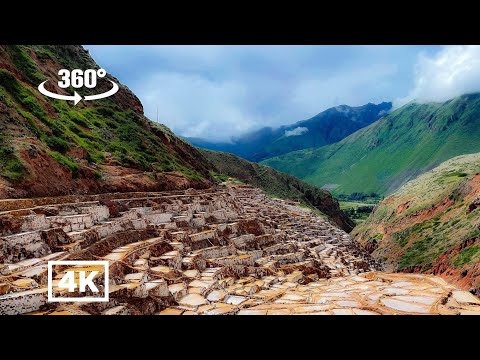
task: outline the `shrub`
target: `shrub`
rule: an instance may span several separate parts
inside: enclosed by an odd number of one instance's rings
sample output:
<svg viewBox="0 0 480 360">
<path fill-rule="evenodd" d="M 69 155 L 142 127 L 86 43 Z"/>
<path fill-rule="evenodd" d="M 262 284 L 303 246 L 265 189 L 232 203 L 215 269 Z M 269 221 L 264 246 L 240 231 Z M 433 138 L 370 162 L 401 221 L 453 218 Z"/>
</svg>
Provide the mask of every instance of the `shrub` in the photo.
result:
<svg viewBox="0 0 480 360">
<path fill-rule="evenodd" d="M 79 173 L 79 168 L 77 164 L 76 164 L 74 160 L 55 151 L 48 152 L 50 153 L 48 154 L 53 158 L 60 164 L 64 166 L 69 169 L 72 173 L 73 177 L 78 177 Z"/>
<path fill-rule="evenodd" d="M 46 141 L 47 145 L 53 150 L 55 150 L 63 154 L 69 150 L 69 143 L 64 140 L 58 137 L 52 136 L 53 137 L 48 137 Z"/>
<path fill-rule="evenodd" d="M 112 117 L 114 113 L 114 111 L 112 109 L 104 107 L 101 107 L 97 109 L 97 112 L 104 117 Z"/>
<path fill-rule="evenodd" d="M 228 176 L 224 174 L 218 173 L 214 171 L 210 171 L 210 173 L 214 179 L 218 182 L 224 182 L 228 180 L 229 176 Z"/>
<path fill-rule="evenodd" d="M 47 118 L 47 117 L 45 112 L 39 104 L 37 100 L 34 96 L 30 95 L 27 95 L 27 96 L 19 98 L 20 102 L 27 110 L 45 123 L 48 124 L 52 121 Z"/>
<path fill-rule="evenodd" d="M 480 254 L 480 246 L 476 245 L 474 246 L 466 247 L 460 251 L 453 262 L 453 266 L 456 267 L 460 267 L 464 265 L 469 263 L 472 259 L 474 257 L 478 254 Z"/>
<path fill-rule="evenodd" d="M 2 138 L 0 138 L 0 175 L 14 182 L 21 180 L 24 176 L 25 172 L 25 168 L 21 162 L 16 156 L 13 148 L 2 145 Z"/>
<path fill-rule="evenodd" d="M 36 84 L 42 81 L 44 77 L 39 71 L 36 65 L 31 58 L 26 52 L 20 45 L 7 45 L 7 50 L 13 62 L 17 69 L 21 71 L 29 81 Z"/>
<path fill-rule="evenodd" d="M 4 88 L 0 86 L 0 102 L 4 103 L 5 104 L 9 107 L 13 107 L 14 105 L 7 93 L 5 89 Z"/>
<path fill-rule="evenodd" d="M 68 113 L 68 118 L 75 123 L 83 127 L 88 128 L 90 127 L 90 125 L 84 115 L 77 111 L 73 110 L 69 110 Z"/>
<path fill-rule="evenodd" d="M 4 69 L 0 69 L 0 82 L 5 89 L 13 95 L 16 96 L 20 91 L 20 85 L 18 81 L 14 76 L 13 74 L 8 71 Z"/>
</svg>

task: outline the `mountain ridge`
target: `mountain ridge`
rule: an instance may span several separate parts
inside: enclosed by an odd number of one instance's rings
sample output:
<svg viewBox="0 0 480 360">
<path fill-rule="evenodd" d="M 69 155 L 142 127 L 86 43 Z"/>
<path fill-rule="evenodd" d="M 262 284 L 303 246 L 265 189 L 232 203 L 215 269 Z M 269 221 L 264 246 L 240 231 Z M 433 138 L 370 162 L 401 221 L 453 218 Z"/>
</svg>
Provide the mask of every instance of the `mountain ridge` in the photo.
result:
<svg viewBox="0 0 480 360">
<path fill-rule="evenodd" d="M 391 110 L 392 103 L 388 102 L 377 104 L 369 103 L 361 106 L 353 107 L 346 105 L 341 105 L 327 109 L 309 119 L 298 121 L 293 124 L 281 126 L 277 128 L 265 127 L 231 139 L 231 142 L 216 143 L 200 138 L 185 138 L 194 145 L 206 149 L 232 153 L 248 160 L 257 162 L 271 157 L 281 155 L 296 150 L 313 147 L 317 147 L 337 142 L 355 131 L 376 121 Z"/>
<path fill-rule="evenodd" d="M 325 186 L 335 194 L 350 194 L 354 192 L 375 193 L 383 195 L 393 192 L 403 184 L 448 159 L 458 155 L 480 151 L 480 144 L 477 139 L 480 135 L 480 93 L 463 95 L 441 103 L 410 103 L 392 112 L 378 121 L 354 133 L 337 143 L 319 148 L 302 150 L 289 153 L 282 156 L 268 159 L 261 163 L 296 176 L 318 186 Z"/>
</svg>

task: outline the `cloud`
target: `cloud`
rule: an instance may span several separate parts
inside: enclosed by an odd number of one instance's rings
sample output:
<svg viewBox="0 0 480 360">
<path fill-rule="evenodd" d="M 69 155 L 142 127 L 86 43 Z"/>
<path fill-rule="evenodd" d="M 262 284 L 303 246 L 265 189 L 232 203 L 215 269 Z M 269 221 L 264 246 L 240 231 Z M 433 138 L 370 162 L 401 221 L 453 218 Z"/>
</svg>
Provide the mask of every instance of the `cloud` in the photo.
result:
<svg viewBox="0 0 480 360">
<path fill-rule="evenodd" d="M 413 88 L 406 97 L 398 99 L 394 102 L 394 107 L 399 107 L 410 101 L 426 102 L 431 101 L 442 102 L 460 95 L 467 93 L 475 92 L 480 90 L 480 46 L 465 46 L 444 46 L 437 54 L 429 55 L 423 53 L 419 55 L 415 68 L 414 74 L 415 76 Z"/>
<path fill-rule="evenodd" d="M 265 126 L 276 127 L 307 119 L 330 107 L 343 104 L 357 106 L 372 102 L 388 101 L 407 93 L 411 86 L 412 76 L 411 69 L 417 58 L 418 52 L 426 47 L 403 46 L 152 46 L 109 46 L 95 45 L 87 47 L 96 61 L 138 95 L 144 106 L 145 114 L 154 121 L 158 114 L 159 120 L 181 136 L 200 137 L 217 141 L 227 141 L 242 134 Z"/>
<path fill-rule="evenodd" d="M 346 114 L 347 114 L 351 111 L 349 107 L 341 105 L 342 106 L 336 106 L 335 109 L 339 112 Z"/>
<path fill-rule="evenodd" d="M 365 93 L 369 93 L 370 100 L 374 96 L 379 96 L 373 93 L 375 92 L 381 93 L 387 81 L 398 72 L 398 68 L 396 64 L 377 64 L 373 65 L 351 69 L 338 73 L 332 73 L 322 78 L 314 77 L 300 81 L 295 89 L 292 101 L 302 108 L 307 110 L 312 113 L 320 111 L 330 107 L 335 107 L 339 111 L 349 111 L 338 105 L 345 105 L 356 106 L 363 105 L 369 102 L 365 96 Z"/>
<path fill-rule="evenodd" d="M 156 120 L 156 110 L 158 106 L 159 117 L 158 121 L 167 124 L 175 132 L 187 137 L 204 137 L 213 141 L 225 140 L 225 134 L 243 133 L 251 128 L 256 119 L 254 114 L 250 114 L 243 104 L 246 94 L 246 88 L 240 83 L 229 81 L 213 81 L 197 75 L 167 72 L 168 73 L 157 73 L 149 79 L 144 82 L 139 94 L 144 103 L 144 107 L 149 110 L 148 114 L 151 119 Z"/>
<path fill-rule="evenodd" d="M 308 132 L 309 130 L 308 128 L 304 127 L 298 127 L 294 129 L 289 131 L 290 130 L 286 130 L 284 134 L 286 137 L 295 136 L 299 136 L 304 134 Z"/>
</svg>

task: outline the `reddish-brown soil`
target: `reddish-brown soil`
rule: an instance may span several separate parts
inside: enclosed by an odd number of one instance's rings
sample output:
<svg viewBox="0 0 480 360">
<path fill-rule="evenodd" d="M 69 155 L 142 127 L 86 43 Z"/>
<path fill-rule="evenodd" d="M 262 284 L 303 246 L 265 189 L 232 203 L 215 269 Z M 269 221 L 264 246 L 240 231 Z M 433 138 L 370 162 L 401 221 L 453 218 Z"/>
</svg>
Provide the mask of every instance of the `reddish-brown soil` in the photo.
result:
<svg viewBox="0 0 480 360">
<path fill-rule="evenodd" d="M 140 166 L 133 168 L 120 166 L 120 162 L 109 153 L 103 153 L 107 160 L 96 164 L 88 161 L 88 152 L 77 144 L 71 143 L 68 152 L 64 154 L 75 162 L 79 169 L 75 175 L 68 167 L 61 164 L 51 156 L 51 150 L 36 132 L 32 130 L 32 126 L 22 114 L 30 110 L 15 100 L 15 106 L 10 106 L 0 100 L 0 145 L 14 150 L 15 155 L 21 162 L 25 170 L 22 178 L 13 180 L 2 176 L 0 164 L 0 199 L 70 195 L 78 195 L 111 192 L 154 191 L 194 188 L 205 188 L 212 185 L 212 179 L 209 173 L 209 165 L 197 149 L 178 138 L 167 130 L 157 127 L 143 116 L 143 107 L 139 99 L 124 85 L 109 75 L 107 77 L 119 83 L 120 89 L 110 100 L 122 111 L 134 111 L 138 116 L 136 121 L 149 132 L 154 134 L 166 148 L 160 150 L 175 160 L 184 173 L 178 172 L 159 172 L 152 170 L 156 167 L 144 167 L 147 171 L 139 170 Z M 98 67 L 81 46 L 64 46 L 57 48 L 57 61 L 50 57 L 39 56 L 32 46 L 25 49 L 39 70 L 49 80 L 45 88 L 59 94 L 69 94 L 67 90 L 59 88 L 56 82 L 58 71 L 66 66 L 58 58 L 78 63 L 78 67 Z M 36 91 L 37 84 L 33 84 L 25 72 L 19 68 L 11 54 L 13 49 L 0 44 L 0 68 L 8 71 L 20 81 L 23 87 L 29 89 L 35 101 L 53 121 L 60 120 L 58 112 L 49 100 Z M 31 112 L 30 121 L 43 133 L 53 137 L 52 129 Z M 108 81 L 99 81 L 95 91 L 100 93 L 108 91 L 111 86 Z M 92 129 L 78 125 L 86 134 Z M 95 107 L 95 103 L 82 104 L 80 106 Z M 185 173 L 195 174 L 188 178 Z"/>
<path fill-rule="evenodd" d="M 392 195 L 385 200 L 383 204 L 392 206 L 393 203 L 400 203 L 391 215 L 386 217 L 381 223 L 370 223 L 366 233 L 358 234 L 357 240 L 372 252 L 376 250 L 385 259 L 387 267 L 393 265 L 392 270 L 396 269 L 399 260 L 413 244 L 424 239 L 428 235 L 435 236 L 435 229 L 424 229 L 421 236 L 413 232 L 409 234 L 405 244 L 400 247 L 397 242 L 392 239 L 392 234 L 407 230 L 418 224 L 430 222 L 435 219 L 443 224 L 456 219 L 462 219 L 476 209 L 480 193 L 480 177 L 478 173 L 468 180 L 461 183 L 453 196 L 450 194 L 430 207 L 405 215 L 405 213 L 413 202 L 412 194 L 401 199 Z M 453 265 L 458 253 L 468 247 L 480 245 L 480 238 L 473 237 L 447 250 L 435 259 L 433 263 L 426 266 L 416 266 L 402 269 L 406 272 L 421 272 L 440 276 L 453 283 L 463 289 L 471 291 L 476 294 L 480 294 L 480 263 L 474 261 L 457 267 Z M 377 244 L 371 239 L 376 234 L 382 234 L 383 238 Z M 454 241 L 456 235 L 452 233 L 450 237 Z M 458 236 L 464 236 L 459 233 Z"/>
<path fill-rule="evenodd" d="M 399 222 L 396 223 L 394 227 L 385 229 L 387 233 L 392 233 L 400 231 L 410 227 L 415 224 L 420 223 L 435 218 L 453 204 L 453 201 L 447 197 L 441 201 L 430 208 L 420 210 L 404 218 Z M 399 214 L 398 209 L 397 210 L 397 214 Z"/>
<path fill-rule="evenodd" d="M 156 191 L 195 188 L 202 189 L 212 185 L 207 181 L 193 181 L 186 178 L 180 173 L 152 172 L 145 172 L 140 170 L 113 165 L 105 165 L 101 167 L 102 179 L 97 179 L 95 173 L 96 169 L 87 166 L 81 167 L 81 174 L 80 178 L 74 178 L 69 170 L 59 164 L 44 152 L 28 151 L 21 151 L 22 158 L 29 168 L 30 178 L 18 184 L 14 189 L 5 185 L 3 191 L 0 185 L 0 198 L 36 197 L 80 194 L 89 194 L 111 192 Z"/>
</svg>

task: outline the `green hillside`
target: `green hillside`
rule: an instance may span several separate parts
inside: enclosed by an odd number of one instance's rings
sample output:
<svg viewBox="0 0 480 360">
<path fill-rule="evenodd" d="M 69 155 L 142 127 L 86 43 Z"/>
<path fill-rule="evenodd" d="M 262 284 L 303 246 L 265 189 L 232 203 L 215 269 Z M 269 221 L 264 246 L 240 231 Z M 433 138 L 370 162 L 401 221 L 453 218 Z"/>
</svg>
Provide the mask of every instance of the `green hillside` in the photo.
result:
<svg viewBox="0 0 480 360">
<path fill-rule="evenodd" d="M 293 152 L 274 158 L 263 161 L 262 163 L 299 177 L 306 181 L 319 186 L 324 186 L 336 194 L 349 194 L 356 192 L 386 194 L 390 193 L 409 180 L 450 158 L 458 155 L 480 151 L 480 94 L 471 94 L 461 96 L 443 103 L 431 103 L 425 104 L 409 103 L 369 126 L 356 132 L 338 143 L 316 149 L 309 149 Z"/>
<path fill-rule="evenodd" d="M 405 184 L 396 192 L 380 203 L 365 222 L 354 229 L 353 233 L 357 240 L 389 269 L 395 271 L 417 271 L 441 274 L 480 294 L 480 160 L 480 154 L 468 154 L 450 159 L 434 169 Z"/>
<path fill-rule="evenodd" d="M 269 167 L 257 164 L 240 158 L 232 154 L 212 151 L 208 150 L 201 150 L 205 157 L 211 162 L 217 173 L 233 177 L 247 184 L 263 189 L 266 193 L 280 198 L 298 201 L 305 205 L 318 210 L 332 219 L 338 225 L 346 231 L 351 231 L 355 225 L 353 221 L 340 210 L 339 203 L 329 192 L 300 180 L 290 175 L 279 172 Z"/>
<path fill-rule="evenodd" d="M 45 97 L 36 89 L 40 82 L 47 80 L 51 91 L 61 94 L 71 94 L 76 90 L 82 95 L 91 94 L 91 90 L 62 89 L 57 86 L 59 68 L 78 69 L 99 68 L 85 49 L 77 45 L 49 45 L 39 46 L 0 45 L 0 197 L 19 197 L 114 191 L 131 191 L 135 189 L 153 190 L 192 186 L 208 187 L 211 180 L 205 160 L 195 148 L 178 137 L 163 125 L 150 121 L 144 116 L 141 102 L 126 86 L 119 84 L 120 90 L 112 97 L 91 102 L 81 101 L 77 104 Z M 100 93 L 111 89 L 109 83 L 102 78 L 94 91 Z M 106 77 L 118 83 L 110 74 Z"/>
<path fill-rule="evenodd" d="M 336 106 L 323 111 L 310 119 L 299 121 L 293 124 L 276 128 L 266 127 L 240 136 L 227 143 L 212 143 L 208 139 L 190 138 L 185 138 L 196 146 L 207 149 L 232 153 L 248 160 L 258 162 L 262 160 L 281 155 L 294 151 L 309 148 L 316 148 L 337 142 L 356 131 L 369 125 L 388 113 L 392 107 L 391 103 L 384 102 L 377 105 L 370 103 L 362 106 L 352 107 L 345 105 Z"/>
</svg>

